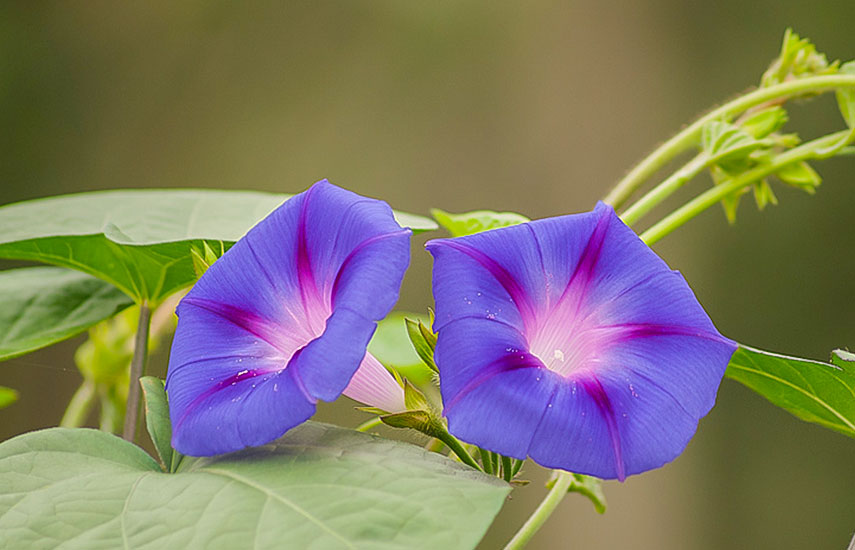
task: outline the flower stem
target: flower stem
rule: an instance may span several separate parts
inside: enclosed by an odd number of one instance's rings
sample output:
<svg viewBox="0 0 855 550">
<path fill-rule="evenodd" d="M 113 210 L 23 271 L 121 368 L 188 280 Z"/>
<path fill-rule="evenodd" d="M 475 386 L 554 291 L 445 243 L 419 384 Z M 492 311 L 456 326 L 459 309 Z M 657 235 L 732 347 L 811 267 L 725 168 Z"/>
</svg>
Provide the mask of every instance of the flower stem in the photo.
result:
<svg viewBox="0 0 855 550">
<path fill-rule="evenodd" d="M 127 441 L 133 442 L 135 436 L 139 414 L 141 390 L 139 379 L 143 376 L 148 353 L 148 345 L 151 310 L 147 302 L 143 301 L 139 307 L 139 316 L 137 330 L 134 343 L 134 354 L 131 362 L 129 387 L 124 426 L 122 437 Z"/>
<path fill-rule="evenodd" d="M 60 427 L 74 428 L 81 427 L 85 422 L 94 402 L 95 394 L 95 386 L 91 381 L 85 380 L 73 395 L 63 416 L 60 422 Z"/>
<path fill-rule="evenodd" d="M 704 153 L 699 154 L 632 205 L 620 216 L 623 221 L 630 226 L 666 199 L 686 183 L 691 180 L 706 167 L 710 157 Z"/>
<path fill-rule="evenodd" d="M 855 75 L 838 74 L 808 77 L 790 81 L 764 88 L 758 89 L 737 98 L 711 111 L 690 125 L 667 141 L 632 169 L 610 192 L 603 200 L 617 209 L 622 206 L 637 189 L 651 176 L 671 160 L 694 145 L 699 141 L 703 126 L 709 121 L 730 117 L 760 104 L 813 92 L 819 92 L 841 88 L 855 88 Z"/>
<path fill-rule="evenodd" d="M 456 438 L 452 435 L 443 427 L 438 427 L 434 436 L 444 443 L 462 462 L 478 470 L 484 471 L 483 470 Z"/>
<path fill-rule="evenodd" d="M 354 429 L 359 432 L 366 432 L 377 426 L 381 425 L 383 423 L 380 417 L 375 417 L 364 422 Z"/>
<path fill-rule="evenodd" d="M 101 404 L 101 409 L 99 429 L 109 433 L 117 433 L 122 427 L 122 413 L 121 406 L 117 402 L 118 400 L 115 394 L 115 390 L 111 388 L 99 388 L 99 393 Z"/>
<path fill-rule="evenodd" d="M 514 550 L 523 548 L 550 516 L 567 493 L 573 479 L 572 474 L 564 471 L 556 470 L 558 474 L 554 484 L 544 499 L 535 511 L 504 548 L 504 550 Z"/>
<path fill-rule="evenodd" d="M 726 182 L 711 188 L 696 197 L 658 222 L 639 236 L 646 244 L 651 245 L 670 233 L 706 209 L 715 204 L 728 195 L 745 187 L 779 170 L 785 166 L 792 163 L 824 156 L 824 152 L 829 146 L 840 143 L 841 138 L 851 134 L 849 130 L 845 130 L 810 141 L 787 151 L 773 158 L 769 163 L 763 164 L 736 177 Z"/>
</svg>

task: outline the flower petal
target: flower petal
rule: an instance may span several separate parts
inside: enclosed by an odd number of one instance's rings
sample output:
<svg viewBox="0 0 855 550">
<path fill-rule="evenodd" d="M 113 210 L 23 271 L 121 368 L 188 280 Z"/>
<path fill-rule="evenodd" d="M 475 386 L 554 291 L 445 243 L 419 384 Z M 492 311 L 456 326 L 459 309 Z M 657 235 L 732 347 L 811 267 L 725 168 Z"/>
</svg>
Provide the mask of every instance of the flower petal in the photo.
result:
<svg viewBox="0 0 855 550">
<path fill-rule="evenodd" d="M 369 405 L 390 413 L 404 412 L 405 408 L 403 389 L 388 370 L 370 353 L 366 353 L 361 364 L 343 392 L 348 397 L 364 404 Z"/>
<path fill-rule="evenodd" d="M 332 400 L 340 395 L 364 360 L 367 344 L 377 325 L 393 306 L 409 259 L 409 231 L 399 228 L 389 207 L 381 201 L 365 198 L 322 181 L 287 201 L 258 224 L 207 271 L 181 303 L 167 380 L 175 447 L 184 454 L 201 455 L 230 451 L 272 440 L 311 416 L 317 399 Z M 362 379 L 379 381 L 370 371 Z"/>
<path fill-rule="evenodd" d="M 448 418 L 450 431 L 463 439 L 509 456 L 524 458 L 531 438 L 546 407 L 554 386 L 554 377 L 543 368 L 539 360 L 526 352 L 524 338 L 517 330 L 501 323 L 464 317 L 448 325 L 441 331 L 435 352 L 437 365 L 459 365 L 457 369 L 441 370 L 441 389 L 445 414 Z"/>
<path fill-rule="evenodd" d="M 678 456 L 694 433 L 699 419 L 710 410 L 727 363 L 736 345 L 719 334 L 679 273 L 674 272 L 619 219 L 611 208 L 600 203 L 594 212 L 536 221 L 466 237 L 429 242 L 427 247 L 435 256 L 434 277 L 438 338 L 436 357 L 450 431 L 463 439 L 494 451 L 520 458 L 528 455 L 543 465 L 606 478 L 619 478 L 660 466 Z M 516 308 L 499 320 L 482 312 L 511 302 Z M 482 301 L 476 304 L 467 303 L 473 293 Z"/>
</svg>

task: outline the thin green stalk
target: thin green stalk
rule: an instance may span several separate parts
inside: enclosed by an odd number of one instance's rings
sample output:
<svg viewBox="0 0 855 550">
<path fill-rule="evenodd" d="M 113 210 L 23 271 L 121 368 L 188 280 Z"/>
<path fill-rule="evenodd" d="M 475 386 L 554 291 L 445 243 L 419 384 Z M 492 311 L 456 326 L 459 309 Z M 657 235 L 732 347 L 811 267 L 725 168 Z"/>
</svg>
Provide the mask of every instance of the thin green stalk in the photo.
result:
<svg viewBox="0 0 855 550">
<path fill-rule="evenodd" d="M 443 429 L 438 433 L 435 436 L 443 442 L 462 462 L 478 470 L 483 470 L 456 438 Z"/>
<path fill-rule="evenodd" d="M 101 407 L 100 415 L 99 430 L 110 433 L 117 433 L 122 427 L 122 417 L 121 419 L 122 410 L 115 395 L 115 390 L 104 388 L 99 388 L 99 395 Z"/>
<path fill-rule="evenodd" d="M 510 457 L 502 455 L 501 457 L 502 465 L 502 477 L 506 482 L 510 482 L 513 476 L 512 471 L 513 469 Z"/>
<path fill-rule="evenodd" d="M 144 375 L 148 352 L 148 345 L 151 310 L 147 302 L 143 301 L 139 307 L 139 316 L 137 330 L 134 343 L 134 354 L 131 362 L 129 387 L 124 426 L 122 438 L 131 442 L 135 439 L 139 415 L 141 390 L 139 379 Z"/>
<path fill-rule="evenodd" d="M 729 181 L 713 187 L 693 199 L 651 227 L 639 236 L 650 246 L 706 209 L 717 203 L 726 196 L 768 176 L 779 170 L 788 164 L 825 156 L 825 152 L 831 145 L 838 144 L 844 136 L 849 135 L 849 131 L 845 130 L 816 139 L 789 150 L 773 158 L 769 163 L 761 165 L 738 176 Z"/>
<path fill-rule="evenodd" d="M 63 416 L 60 422 L 60 427 L 75 428 L 82 426 L 86 420 L 93 404 L 96 393 L 94 383 L 86 379 L 73 395 Z"/>
<path fill-rule="evenodd" d="M 516 476 L 519 473 L 523 466 L 525 462 L 525 460 L 515 460 L 514 463 L 512 473 L 512 478 Z"/>
<path fill-rule="evenodd" d="M 494 473 L 492 465 L 492 460 L 489 452 L 483 449 L 479 448 L 479 451 L 482 465 L 485 472 L 490 475 Z"/>
<path fill-rule="evenodd" d="M 654 208 L 706 168 L 710 157 L 705 153 L 700 153 L 691 160 L 627 209 L 620 217 L 626 224 L 630 226 Z"/>
<path fill-rule="evenodd" d="M 557 470 L 558 475 L 553 486 L 544 499 L 535 511 L 505 547 L 504 550 L 515 550 L 523 548 L 550 516 L 567 493 L 573 479 L 571 473 Z"/>
<path fill-rule="evenodd" d="M 609 193 L 603 201 L 619 209 L 639 187 L 651 176 L 671 160 L 680 154 L 698 143 L 703 126 L 709 121 L 731 117 L 752 107 L 765 103 L 807 93 L 825 91 L 842 88 L 855 88 L 855 75 L 838 74 L 808 77 L 786 82 L 765 88 L 761 88 L 739 97 L 711 111 L 671 138 L 633 168 Z"/>
<path fill-rule="evenodd" d="M 382 424 L 382 421 L 380 417 L 376 417 L 364 422 L 357 427 L 355 431 L 362 432 L 366 432 Z"/>
</svg>

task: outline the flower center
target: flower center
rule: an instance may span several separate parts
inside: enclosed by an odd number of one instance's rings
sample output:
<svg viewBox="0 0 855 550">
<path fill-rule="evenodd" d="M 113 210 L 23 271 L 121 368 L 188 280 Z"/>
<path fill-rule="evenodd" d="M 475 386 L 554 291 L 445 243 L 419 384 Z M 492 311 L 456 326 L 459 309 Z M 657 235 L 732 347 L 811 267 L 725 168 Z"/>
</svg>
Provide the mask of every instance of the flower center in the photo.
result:
<svg viewBox="0 0 855 550">
<path fill-rule="evenodd" d="M 600 325 L 594 316 L 589 316 L 578 304 L 561 303 L 550 314 L 540 321 L 533 337 L 528 340 L 531 353 L 538 357 L 547 368 L 565 377 L 570 376 L 575 373 L 595 369 L 600 365 L 605 354 L 620 336 L 623 331 L 618 327 Z"/>
</svg>

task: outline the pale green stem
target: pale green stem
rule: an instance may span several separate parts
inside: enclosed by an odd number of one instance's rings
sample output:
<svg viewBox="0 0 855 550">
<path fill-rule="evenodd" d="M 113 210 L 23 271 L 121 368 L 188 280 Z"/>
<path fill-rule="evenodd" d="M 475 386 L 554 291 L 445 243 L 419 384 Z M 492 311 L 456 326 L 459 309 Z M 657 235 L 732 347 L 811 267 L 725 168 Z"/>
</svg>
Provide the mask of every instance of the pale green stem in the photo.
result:
<svg viewBox="0 0 855 550">
<path fill-rule="evenodd" d="M 139 305 L 139 316 L 137 330 L 134 343 L 134 353 L 131 361 L 129 387 L 124 426 L 122 438 L 131 442 L 135 439 L 139 414 L 141 389 L 139 381 L 144 374 L 148 351 L 148 345 L 151 310 L 148 303 L 144 301 Z"/>
<path fill-rule="evenodd" d="M 565 496 L 573 480 L 572 474 L 561 470 L 556 470 L 558 474 L 554 484 L 544 499 L 535 511 L 504 548 L 504 550 L 514 550 L 523 548 L 550 516 Z"/>
<path fill-rule="evenodd" d="M 115 394 L 115 390 L 106 387 L 99 389 L 99 394 L 101 405 L 99 430 L 110 433 L 117 433 L 122 427 L 122 409 Z"/>
<path fill-rule="evenodd" d="M 699 174 L 708 165 L 709 157 L 706 153 L 700 153 L 682 167 L 628 208 L 620 217 L 628 225 L 632 225 L 689 181 Z"/>
<path fill-rule="evenodd" d="M 703 126 L 712 120 L 725 119 L 758 105 L 807 93 L 824 91 L 841 88 L 855 88 L 855 75 L 840 74 L 809 77 L 790 81 L 765 88 L 761 88 L 739 97 L 713 110 L 690 125 L 667 141 L 637 165 L 609 192 L 603 201 L 617 209 L 651 176 L 671 160 L 699 142 Z"/>
<path fill-rule="evenodd" d="M 366 432 L 382 424 L 382 421 L 380 417 L 376 417 L 366 421 L 359 425 L 355 430 L 361 432 Z"/>
<path fill-rule="evenodd" d="M 456 438 L 446 431 L 442 430 L 434 436 L 440 440 L 464 463 L 478 470 L 483 470 Z"/>
<path fill-rule="evenodd" d="M 849 134 L 848 130 L 828 135 L 806 143 L 780 154 L 772 159 L 769 163 L 763 164 L 728 181 L 710 188 L 667 216 L 640 235 L 641 239 L 650 246 L 679 227 L 709 207 L 714 205 L 728 195 L 739 190 L 776 172 L 788 164 L 825 156 L 823 150 L 834 144 L 839 144 L 841 139 Z"/>
<path fill-rule="evenodd" d="M 85 380 L 73 395 L 63 416 L 60 422 L 60 427 L 73 428 L 81 427 L 85 422 L 94 403 L 95 393 L 95 386 L 91 381 Z"/>
</svg>

